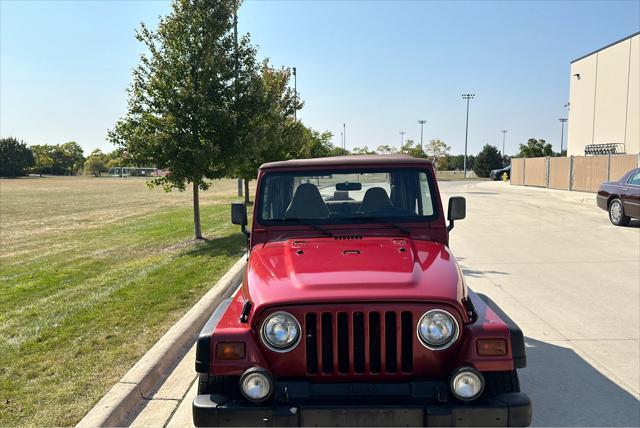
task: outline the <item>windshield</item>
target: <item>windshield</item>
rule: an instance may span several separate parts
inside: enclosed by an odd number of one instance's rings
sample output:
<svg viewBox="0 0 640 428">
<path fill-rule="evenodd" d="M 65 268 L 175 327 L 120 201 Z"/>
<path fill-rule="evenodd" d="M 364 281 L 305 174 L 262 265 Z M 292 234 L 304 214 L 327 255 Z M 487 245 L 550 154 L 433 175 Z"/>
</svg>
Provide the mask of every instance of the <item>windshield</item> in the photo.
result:
<svg viewBox="0 0 640 428">
<path fill-rule="evenodd" d="M 436 217 L 436 207 L 431 176 L 424 170 L 400 169 L 377 170 L 335 171 L 268 173 L 263 177 L 259 206 L 260 222 L 264 224 L 313 223 L 345 223 L 357 221 L 376 221 L 392 220 L 397 222 L 430 220 Z"/>
</svg>

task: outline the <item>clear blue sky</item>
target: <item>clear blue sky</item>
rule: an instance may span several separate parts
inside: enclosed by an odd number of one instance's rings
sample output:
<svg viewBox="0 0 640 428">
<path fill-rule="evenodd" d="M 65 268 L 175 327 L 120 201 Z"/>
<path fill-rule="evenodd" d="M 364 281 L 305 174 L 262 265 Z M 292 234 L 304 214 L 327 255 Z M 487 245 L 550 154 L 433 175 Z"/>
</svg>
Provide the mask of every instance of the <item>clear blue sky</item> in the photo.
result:
<svg viewBox="0 0 640 428">
<path fill-rule="evenodd" d="M 299 116 L 309 127 L 334 132 L 334 143 L 339 144 L 343 121 L 347 123 L 347 147 L 389 145 L 400 146 L 400 130 L 406 131 L 405 138 L 419 139 L 418 119 L 426 119 L 425 140 L 439 138 L 452 146 L 452 153 L 461 153 L 464 147 L 465 105 L 460 95 L 464 92 L 476 93 L 470 111 L 469 152 L 476 153 L 485 142 L 501 146 L 501 129 L 508 129 L 506 153 L 515 153 L 518 144 L 530 137 L 545 138 L 559 148 L 560 130 L 559 117 L 567 117 L 563 105 L 568 101 L 570 61 L 640 29 L 640 1 L 495 2 L 370 2 L 247 1 L 240 10 L 240 31 L 250 33 L 261 57 L 270 57 L 273 64 L 298 67 L 298 89 L 306 104 Z M 142 48 L 134 38 L 134 30 L 141 21 L 155 27 L 158 15 L 168 13 L 170 3 L 162 1 L 0 1 L 0 136 L 16 136 L 31 144 L 60 143 L 76 139 L 88 153 L 93 149 L 113 150 L 104 136 L 126 109 L 126 89 Z"/>
</svg>

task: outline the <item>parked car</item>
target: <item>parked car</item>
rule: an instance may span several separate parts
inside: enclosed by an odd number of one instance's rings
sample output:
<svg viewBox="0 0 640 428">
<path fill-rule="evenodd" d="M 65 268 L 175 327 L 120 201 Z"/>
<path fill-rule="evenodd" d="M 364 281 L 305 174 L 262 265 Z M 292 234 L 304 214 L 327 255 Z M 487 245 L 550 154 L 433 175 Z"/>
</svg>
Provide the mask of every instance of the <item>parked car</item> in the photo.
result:
<svg viewBox="0 0 640 428">
<path fill-rule="evenodd" d="M 490 173 L 490 178 L 494 180 L 494 181 L 501 180 L 503 175 L 503 174 L 507 173 L 507 178 L 510 178 L 511 169 L 511 165 L 509 165 L 505 167 L 504 168 L 492 170 Z"/>
<path fill-rule="evenodd" d="M 632 218 L 640 219 L 640 168 L 636 168 L 626 173 L 619 181 L 607 182 L 602 183 L 598 191 L 597 198 L 597 206 L 608 211 L 611 223 L 618 226 L 627 226 Z"/>
<path fill-rule="evenodd" d="M 468 288 L 448 243 L 455 221 L 466 217 L 466 203 L 463 197 L 450 197 L 447 211 L 443 209 L 432 163 L 426 160 L 403 156 L 350 156 L 264 163 L 259 170 L 251 233 L 246 230 L 247 216 L 245 204 L 232 204 L 232 220 L 248 236 L 249 257 L 240 291 L 219 305 L 197 339 L 196 370 L 199 374 L 198 393 L 192 404 L 195 426 L 393 426 L 454 425 L 527 426 L 531 420 L 531 400 L 520 389 L 517 370 L 527 365 L 522 331 L 491 299 Z"/>
</svg>

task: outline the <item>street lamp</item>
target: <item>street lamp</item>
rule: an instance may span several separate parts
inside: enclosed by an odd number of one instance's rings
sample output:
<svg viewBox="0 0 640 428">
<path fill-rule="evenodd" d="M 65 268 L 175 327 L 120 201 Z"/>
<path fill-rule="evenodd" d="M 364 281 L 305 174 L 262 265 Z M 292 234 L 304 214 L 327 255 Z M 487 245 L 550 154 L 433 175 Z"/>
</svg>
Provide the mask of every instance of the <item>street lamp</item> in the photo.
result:
<svg viewBox="0 0 640 428">
<path fill-rule="evenodd" d="M 507 130 L 503 130 L 501 131 L 503 134 L 503 148 L 502 152 L 503 162 L 503 168 L 505 165 L 505 142 Z"/>
<path fill-rule="evenodd" d="M 561 139 L 560 154 L 562 154 L 563 148 L 564 129 L 564 124 L 569 120 L 566 118 L 561 118 L 557 119 L 561 122 Z"/>
<path fill-rule="evenodd" d="M 469 110 L 469 104 L 470 100 L 474 98 L 476 94 L 470 94 L 462 94 L 462 98 L 467 101 L 466 116 L 466 121 L 465 140 L 465 144 L 464 161 L 463 166 L 464 164 L 464 178 L 467 179 L 467 159 L 468 137 L 468 132 Z"/>
<path fill-rule="evenodd" d="M 418 124 L 419 123 L 421 127 L 419 128 L 421 129 L 420 134 L 420 144 L 421 152 L 423 152 L 423 126 L 428 122 L 425 120 L 418 120 Z"/>
<path fill-rule="evenodd" d="M 292 72 L 293 70 L 294 82 L 294 120 L 298 121 L 297 120 L 297 72 L 296 67 L 293 67 Z"/>
<path fill-rule="evenodd" d="M 346 151 L 346 123 L 343 123 L 343 150 Z"/>
<path fill-rule="evenodd" d="M 404 139 L 405 131 L 400 131 L 401 139 L 401 144 L 400 146 L 401 148 L 404 143 Z"/>
</svg>

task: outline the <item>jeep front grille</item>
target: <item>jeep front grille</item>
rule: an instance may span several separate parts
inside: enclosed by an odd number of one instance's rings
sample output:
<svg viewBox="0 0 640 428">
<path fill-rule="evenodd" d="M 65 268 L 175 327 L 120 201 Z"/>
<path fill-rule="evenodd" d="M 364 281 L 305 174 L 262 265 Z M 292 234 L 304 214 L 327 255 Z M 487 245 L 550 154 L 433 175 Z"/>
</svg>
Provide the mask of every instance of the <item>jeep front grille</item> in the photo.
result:
<svg viewBox="0 0 640 428">
<path fill-rule="evenodd" d="M 413 369 L 413 343 L 415 332 L 412 313 L 408 311 L 354 311 L 352 312 L 310 312 L 305 314 L 305 327 L 306 365 L 308 374 L 397 373 L 411 373 Z"/>
</svg>

